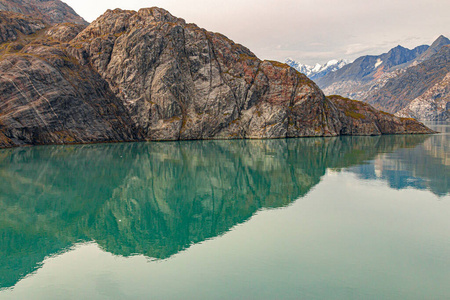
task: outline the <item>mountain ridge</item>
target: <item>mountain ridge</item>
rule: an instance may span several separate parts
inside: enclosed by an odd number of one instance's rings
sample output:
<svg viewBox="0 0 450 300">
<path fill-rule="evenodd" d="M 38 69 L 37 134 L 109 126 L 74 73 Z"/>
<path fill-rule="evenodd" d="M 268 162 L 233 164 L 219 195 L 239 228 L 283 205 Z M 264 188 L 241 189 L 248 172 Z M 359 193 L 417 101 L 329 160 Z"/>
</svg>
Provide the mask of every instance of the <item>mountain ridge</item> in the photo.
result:
<svg viewBox="0 0 450 300">
<path fill-rule="evenodd" d="M 448 61 L 441 56 L 447 51 L 443 48 L 450 46 L 450 40 L 441 35 L 429 46 L 423 45 L 410 50 L 400 46 L 395 47 L 387 53 L 377 56 L 364 56 L 359 58 L 352 63 L 335 72 L 326 75 L 316 81 L 326 94 L 340 94 L 355 99 L 361 100 L 373 105 L 378 109 L 404 117 L 409 117 L 421 120 L 446 120 L 450 114 L 447 107 L 448 100 L 445 86 L 449 84 L 444 78 L 447 73 L 447 68 Z"/>
<path fill-rule="evenodd" d="M 429 59 L 417 65 L 410 67 L 403 73 L 397 77 L 391 79 L 381 88 L 377 92 L 372 94 L 367 97 L 366 101 L 376 107 L 385 109 L 389 112 L 394 113 L 398 112 L 408 106 L 414 100 L 420 97 L 435 86 L 443 84 L 447 86 L 449 82 L 443 81 L 450 70 L 450 44 L 443 47 Z M 429 99 L 433 99 L 430 94 Z M 414 115 L 420 119 L 420 116 Z M 440 96 L 439 92 L 436 96 Z M 418 111 L 418 107 L 414 110 Z M 435 97 L 437 100 L 439 97 Z M 425 118 L 429 120 L 430 118 Z"/>
<path fill-rule="evenodd" d="M 317 80 L 317 84 L 328 94 L 333 94 L 337 93 L 346 96 L 352 97 L 353 93 L 343 90 L 329 88 L 334 84 L 346 81 L 359 81 L 364 83 L 381 77 L 382 73 L 389 71 L 393 67 L 406 63 L 416 58 L 426 51 L 430 47 L 426 45 L 419 46 L 412 49 L 408 49 L 399 45 L 385 53 L 378 55 L 368 55 L 357 58 L 354 62 L 347 65 L 335 72 L 327 74 L 327 75 Z"/>
</svg>

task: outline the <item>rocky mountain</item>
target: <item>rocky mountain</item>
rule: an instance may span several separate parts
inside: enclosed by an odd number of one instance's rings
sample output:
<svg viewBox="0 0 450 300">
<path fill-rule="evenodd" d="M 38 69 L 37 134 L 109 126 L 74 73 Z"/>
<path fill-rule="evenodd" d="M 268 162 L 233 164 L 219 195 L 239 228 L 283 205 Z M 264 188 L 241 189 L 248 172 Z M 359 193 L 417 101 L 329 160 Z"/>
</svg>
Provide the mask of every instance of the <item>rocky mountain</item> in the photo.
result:
<svg viewBox="0 0 450 300">
<path fill-rule="evenodd" d="M 88 25 L 88 23 L 81 17 L 67 4 L 59 0 L 0 0 L 0 11 L 9 11 L 23 14 L 31 16 L 35 18 L 40 18 L 48 24 L 55 24 L 68 22 L 83 25 Z"/>
<path fill-rule="evenodd" d="M 315 66 L 311 66 L 302 64 L 296 61 L 291 58 L 287 58 L 284 62 L 298 71 L 305 74 L 306 76 L 312 80 L 316 80 L 326 75 L 331 72 L 337 71 L 349 63 L 349 61 L 344 59 L 338 60 L 329 60 L 326 64 L 322 65 L 317 63 Z"/>
<path fill-rule="evenodd" d="M 261 61 L 250 50 L 220 34 L 207 31 L 174 16 L 161 8 L 150 8 L 137 11 L 109 10 L 86 28 L 72 24 L 61 24 L 40 29 L 36 20 L 24 17 L 19 25 L 10 21 L 10 12 L 0 13 L 4 29 L 1 35 L 4 42 L 0 47 L 0 147 L 34 144 L 48 144 L 151 140 L 266 138 L 317 136 L 333 136 L 341 134 L 372 135 L 386 133 L 428 133 L 433 132 L 421 124 L 392 116 L 381 120 L 361 103 L 349 102 L 336 103 L 325 97 L 321 90 L 304 75 L 285 64 L 273 61 Z M 380 121 L 388 123 L 380 127 Z"/>
<path fill-rule="evenodd" d="M 365 100 L 379 109 L 384 109 L 389 112 L 393 113 L 398 112 L 399 114 L 426 120 L 443 120 L 448 118 L 448 94 L 449 86 L 448 75 L 450 71 L 450 46 L 443 46 L 439 52 L 435 54 L 429 59 L 415 66 L 410 67 L 403 73 L 397 77 L 388 80 L 384 86 L 375 92 L 370 94 Z"/>
<path fill-rule="evenodd" d="M 370 91 L 376 89 L 386 80 L 397 75 L 400 71 L 398 67 L 414 60 L 426 51 L 429 47 L 425 45 L 410 50 L 401 46 L 398 46 L 392 49 L 387 53 L 377 56 L 370 55 L 361 57 L 357 59 L 352 63 L 345 66 L 339 70 L 328 74 L 323 77 L 316 80 L 316 83 L 323 89 L 326 94 L 339 94 L 348 97 L 360 100 L 365 99 L 365 95 Z"/>
<path fill-rule="evenodd" d="M 427 50 L 419 56 L 417 60 L 414 62 L 415 64 L 420 63 L 427 60 L 433 56 L 435 54 L 441 50 L 441 48 L 447 45 L 450 45 L 450 40 L 442 35 L 437 38 Z"/>
<path fill-rule="evenodd" d="M 431 46 L 420 46 L 410 50 L 399 46 L 380 56 L 366 56 L 359 58 L 352 63 L 337 71 L 320 78 L 316 81 L 326 94 L 338 94 L 367 102 L 377 108 L 392 113 L 397 113 L 398 116 L 415 118 L 421 120 L 448 120 L 446 91 L 448 82 L 444 79 L 448 70 L 445 47 L 450 45 L 450 40 L 441 35 Z"/>
</svg>

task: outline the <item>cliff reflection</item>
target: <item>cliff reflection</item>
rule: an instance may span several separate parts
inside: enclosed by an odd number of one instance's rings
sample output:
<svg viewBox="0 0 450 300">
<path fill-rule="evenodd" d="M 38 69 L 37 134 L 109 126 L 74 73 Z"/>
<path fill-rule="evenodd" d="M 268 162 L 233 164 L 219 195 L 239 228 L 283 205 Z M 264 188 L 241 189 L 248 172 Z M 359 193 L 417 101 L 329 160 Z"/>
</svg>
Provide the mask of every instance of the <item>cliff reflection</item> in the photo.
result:
<svg viewBox="0 0 450 300">
<path fill-rule="evenodd" d="M 80 241 L 95 241 L 105 250 L 117 255 L 127 256 L 138 254 L 160 259 L 167 258 L 191 245 L 222 234 L 234 226 L 247 220 L 259 209 L 283 207 L 303 196 L 318 183 L 328 168 L 337 169 L 357 165 L 376 158 L 378 154 L 417 146 L 427 140 L 427 136 L 385 136 L 379 137 L 348 137 L 281 140 L 231 141 L 209 141 L 70 146 L 57 146 L 0 150 L 0 288 L 13 286 L 21 278 L 34 271 L 47 256 L 63 251 Z"/>
<path fill-rule="evenodd" d="M 405 147 L 393 153 L 385 153 L 376 156 L 373 164 L 356 166 L 351 168 L 351 171 L 357 173 L 361 178 L 368 179 L 379 179 L 386 180 L 391 188 L 401 189 L 410 187 L 423 190 L 429 190 L 439 196 L 446 196 L 450 191 L 450 123 L 440 123 L 436 124 L 430 123 L 429 125 L 435 130 L 441 132 L 441 134 L 429 136 L 424 142 L 412 149 Z"/>
</svg>

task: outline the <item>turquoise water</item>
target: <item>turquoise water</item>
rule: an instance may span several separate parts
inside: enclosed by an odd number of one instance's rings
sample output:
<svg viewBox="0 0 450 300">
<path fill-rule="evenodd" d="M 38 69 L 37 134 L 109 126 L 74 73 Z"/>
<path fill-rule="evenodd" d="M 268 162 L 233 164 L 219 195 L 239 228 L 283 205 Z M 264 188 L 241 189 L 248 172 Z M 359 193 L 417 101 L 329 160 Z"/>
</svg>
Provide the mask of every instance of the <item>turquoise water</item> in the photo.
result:
<svg viewBox="0 0 450 300">
<path fill-rule="evenodd" d="M 427 136 L 354 137 L 243 141 L 207 141 L 34 147 L 0 150 L 0 299 L 450 299 L 450 128 L 448 124 L 432 125 L 443 134 Z"/>
</svg>

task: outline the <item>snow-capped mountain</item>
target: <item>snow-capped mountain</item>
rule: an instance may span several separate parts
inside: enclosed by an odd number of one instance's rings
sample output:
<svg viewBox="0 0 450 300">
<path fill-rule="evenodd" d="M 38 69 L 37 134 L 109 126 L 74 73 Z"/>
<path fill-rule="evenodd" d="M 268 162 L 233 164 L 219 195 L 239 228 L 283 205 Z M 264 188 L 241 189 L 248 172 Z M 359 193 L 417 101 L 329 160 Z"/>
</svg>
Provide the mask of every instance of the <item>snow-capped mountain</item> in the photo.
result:
<svg viewBox="0 0 450 300">
<path fill-rule="evenodd" d="M 350 63 L 349 61 L 344 59 L 338 60 L 331 60 L 323 65 L 317 63 L 315 66 L 304 65 L 288 57 L 285 61 L 288 65 L 294 68 L 300 72 L 305 74 L 307 76 L 312 80 L 320 78 L 331 72 L 337 71 L 346 65 Z"/>
</svg>

